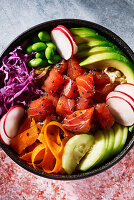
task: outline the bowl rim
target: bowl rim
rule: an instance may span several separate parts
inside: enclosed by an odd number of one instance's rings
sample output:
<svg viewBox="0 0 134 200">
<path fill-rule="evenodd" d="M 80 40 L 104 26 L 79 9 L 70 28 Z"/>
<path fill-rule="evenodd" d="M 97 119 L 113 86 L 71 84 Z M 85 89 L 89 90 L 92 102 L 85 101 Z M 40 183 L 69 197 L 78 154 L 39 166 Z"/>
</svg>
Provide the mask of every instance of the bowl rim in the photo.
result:
<svg viewBox="0 0 134 200">
<path fill-rule="evenodd" d="M 71 23 L 77 24 L 78 26 L 82 26 L 83 24 L 88 27 L 95 29 L 99 32 L 106 37 L 109 37 L 112 41 L 114 43 L 121 48 L 130 59 L 134 64 L 134 54 L 130 47 L 117 35 L 115 33 L 101 25 L 98 24 L 90 21 L 78 19 L 57 19 L 49 21 L 48 21 L 35 25 L 18 35 L 2 52 L 0 56 L 0 63 L 6 54 L 10 52 L 14 47 L 15 49 L 16 42 L 17 40 L 18 44 L 23 36 L 24 39 L 25 35 L 30 34 L 30 32 L 40 28 L 44 26 L 47 26 L 51 24 L 56 24 L 55 26 L 63 23 L 63 25 Z M 109 161 L 96 169 L 89 171 L 84 172 L 80 172 L 80 174 L 64 175 L 60 175 L 48 174 L 44 172 L 35 170 L 36 169 L 29 167 L 31 166 L 26 165 L 26 163 L 19 159 L 18 158 L 12 151 L 13 150 L 9 150 L 8 146 L 7 146 L 0 141 L 0 146 L 7 155 L 16 163 L 21 167 L 34 174 L 42 177 L 45 178 L 56 180 L 63 180 L 65 181 L 82 179 L 90 177 L 98 174 L 110 168 L 122 159 L 129 151 L 133 146 L 134 144 L 134 136 L 133 134 L 132 138 L 126 147 L 115 157 L 110 161 Z"/>
</svg>

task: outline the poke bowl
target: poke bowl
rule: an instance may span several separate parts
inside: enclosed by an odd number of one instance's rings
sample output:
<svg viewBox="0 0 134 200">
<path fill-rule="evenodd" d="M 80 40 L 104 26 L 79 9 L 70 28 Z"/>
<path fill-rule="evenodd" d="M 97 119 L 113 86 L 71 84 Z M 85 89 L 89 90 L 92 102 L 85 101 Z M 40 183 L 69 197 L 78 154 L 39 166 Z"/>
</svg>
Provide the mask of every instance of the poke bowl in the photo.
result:
<svg viewBox="0 0 134 200">
<path fill-rule="evenodd" d="M 30 172 L 43 177 L 58 180 L 73 180 L 85 178 L 98 174 L 110 168 L 122 159 L 133 146 L 134 140 L 134 53 L 124 41 L 113 32 L 102 26 L 88 21 L 76 19 L 60 19 L 42 23 L 27 30 L 16 38 L 3 52 L 0 59 L 0 146 L 11 159 L 20 166 Z"/>
</svg>

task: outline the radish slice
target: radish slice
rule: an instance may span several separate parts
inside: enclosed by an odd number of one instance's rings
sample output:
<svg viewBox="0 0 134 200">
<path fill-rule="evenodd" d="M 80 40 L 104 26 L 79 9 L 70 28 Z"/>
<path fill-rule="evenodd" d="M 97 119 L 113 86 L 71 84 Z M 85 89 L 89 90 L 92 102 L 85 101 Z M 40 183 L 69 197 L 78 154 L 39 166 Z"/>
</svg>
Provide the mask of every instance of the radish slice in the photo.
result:
<svg viewBox="0 0 134 200">
<path fill-rule="evenodd" d="M 17 105 L 12 107 L 11 107 L 7 113 L 5 118 L 4 121 L 3 128 L 5 133 L 8 138 L 12 138 L 16 136 L 21 122 L 24 116 L 25 111 L 23 107 L 19 105 Z"/>
<path fill-rule="evenodd" d="M 62 30 L 63 29 L 54 28 L 51 32 L 51 36 L 52 40 L 55 44 L 59 53 L 63 59 L 64 58 L 65 60 L 69 60 L 73 55 L 73 46 L 72 42 L 70 38 L 67 34 L 67 33 Z"/>
<path fill-rule="evenodd" d="M 120 91 L 125 93 L 131 96 L 133 99 L 134 101 L 134 84 L 128 83 L 124 83 L 122 84 L 121 84 L 117 86 L 116 86 L 114 90 L 116 91 Z"/>
<path fill-rule="evenodd" d="M 123 92 L 117 91 L 113 91 L 111 92 L 107 95 L 106 100 L 111 97 L 116 96 L 116 97 L 120 97 L 128 101 L 132 106 L 134 109 L 134 101 L 132 97 Z"/>
<path fill-rule="evenodd" d="M 10 144 L 11 139 L 10 138 L 6 136 L 3 126 L 4 126 L 4 121 L 6 117 L 6 113 L 1 119 L 0 124 L 0 138 L 3 143 L 7 145 L 11 145 Z"/>
<path fill-rule="evenodd" d="M 78 46 L 73 36 L 69 30 L 65 27 L 63 25 L 59 25 L 55 28 L 63 29 L 61 30 L 65 31 L 70 38 L 72 42 L 73 46 L 73 55 L 77 53 L 78 51 Z"/>
<path fill-rule="evenodd" d="M 108 98 L 106 102 L 106 104 L 110 107 L 108 107 L 111 113 L 117 122 L 122 125 L 126 126 L 130 126 L 134 124 L 134 110 L 131 104 L 126 100 L 120 97 L 114 96 L 109 98 Z"/>
</svg>

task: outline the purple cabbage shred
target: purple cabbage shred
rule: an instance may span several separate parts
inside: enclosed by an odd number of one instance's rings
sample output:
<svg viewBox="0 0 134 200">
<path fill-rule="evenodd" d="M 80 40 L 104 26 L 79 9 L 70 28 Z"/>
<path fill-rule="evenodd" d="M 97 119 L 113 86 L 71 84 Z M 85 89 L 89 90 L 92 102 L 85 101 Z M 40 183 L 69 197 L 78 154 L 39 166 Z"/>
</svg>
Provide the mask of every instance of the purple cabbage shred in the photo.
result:
<svg viewBox="0 0 134 200">
<path fill-rule="evenodd" d="M 32 54 L 28 55 L 29 54 L 24 54 L 21 47 L 17 47 L 13 52 L 10 52 L 8 56 L 4 57 L 3 62 L 2 60 L 2 65 L 0 68 L 0 116 L 1 116 L 7 112 L 10 107 L 15 105 L 18 104 L 23 104 L 24 106 L 28 106 L 29 102 L 32 100 L 37 98 L 43 94 L 42 90 L 39 89 L 37 85 L 37 79 L 33 77 L 34 73 L 34 70 L 30 71 L 28 67 L 27 68 L 29 60 L 30 61 Z"/>
</svg>

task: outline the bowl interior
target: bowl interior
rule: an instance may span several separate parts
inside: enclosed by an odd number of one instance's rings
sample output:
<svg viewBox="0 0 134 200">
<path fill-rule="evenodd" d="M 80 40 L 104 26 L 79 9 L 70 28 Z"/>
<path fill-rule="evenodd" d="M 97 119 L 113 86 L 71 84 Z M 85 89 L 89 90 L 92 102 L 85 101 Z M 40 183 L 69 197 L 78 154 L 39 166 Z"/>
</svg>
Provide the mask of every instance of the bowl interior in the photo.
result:
<svg viewBox="0 0 134 200">
<path fill-rule="evenodd" d="M 16 38 L 4 51 L 1 56 L 0 61 L 0 66 L 3 58 L 11 51 L 16 47 L 20 45 L 24 47 L 25 47 L 29 40 L 32 36 L 35 36 L 35 34 L 42 30 L 50 31 L 55 27 L 60 24 L 64 25 L 68 28 L 75 27 L 87 27 L 95 29 L 99 33 L 104 36 L 110 41 L 117 45 L 126 55 L 134 64 L 134 54 L 124 41 L 115 34 L 109 30 L 97 24 L 87 21 L 75 19 L 59 19 L 61 20 L 56 20 L 43 23 L 33 27 L 23 33 Z M 19 165 L 25 169 L 35 174 L 46 178 L 62 180 L 74 180 L 78 179 L 85 178 L 98 174 L 111 167 L 124 157 L 129 150 L 130 150 L 134 143 L 134 134 L 129 134 L 125 145 L 122 151 L 114 158 L 107 161 L 100 166 L 85 172 L 76 172 L 72 175 L 46 174 L 47 173 L 40 171 L 42 170 L 37 170 L 30 166 L 24 161 L 20 159 L 19 158 L 16 154 L 10 147 L 5 145 L 0 141 L 0 145 L 7 155 L 14 161 Z"/>
</svg>

